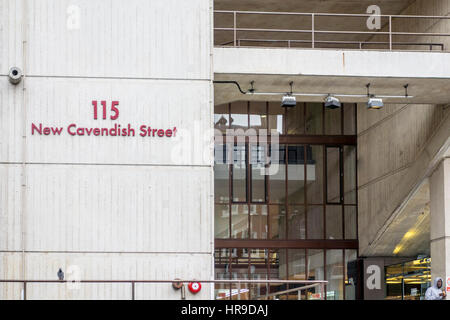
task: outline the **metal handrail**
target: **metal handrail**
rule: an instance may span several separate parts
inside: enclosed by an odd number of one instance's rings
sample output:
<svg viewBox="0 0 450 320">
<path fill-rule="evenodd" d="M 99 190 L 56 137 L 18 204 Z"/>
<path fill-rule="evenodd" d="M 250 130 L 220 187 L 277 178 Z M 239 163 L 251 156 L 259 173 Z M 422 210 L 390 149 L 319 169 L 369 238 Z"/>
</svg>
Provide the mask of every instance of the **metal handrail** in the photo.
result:
<svg viewBox="0 0 450 320">
<path fill-rule="evenodd" d="M 187 280 L 180 279 L 166 280 L 31 280 L 9 279 L 0 279 L 0 283 L 19 283 L 23 284 L 23 299 L 27 300 L 27 285 L 33 283 L 55 283 L 59 284 L 70 283 L 83 283 L 116 284 L 121 284 L 125 283 L 131 285 L 131 300 L 135 300 L 135 285 L 138 283 L 167 283 L 171 284 L 176 283 L 189 283 L 191 282 L 208 283 L 238 284 L 238 300 L 241 294 L 240 289 L 242 284 L 300 284 L 298 285 L 304 284 L 305 286 L 289 289 L 289 291 L 299 291 L 315 287 L 320 287 L 321 298 L 324 298 L 324 288 L 328 281 L 322 280 L 244 280 L 246 279 L 238 280 L 222 280 L 218 279 L 210 280 L 199 280 L 195 279 Z M 281 293 L 277 292 L 269 295 L 280 295 Z M 181 290 L 182 299 L 183 297 L 183 290 Z"/>
<path fill-rule="evenodd" d="M 377 41 L 373 41 L 369 42 L 365 41 L 339 41 L 335 40 L 335 41 L 330 40 L 328 41 L 322 40 L 318 40 L 314 43 L 329 44 L 339 44 L 358 45 L 360 50 L 365 45 L 388 45 L 390 42 Z M 289 49 L 291 43 L 312 43 L 312 40 L 294 40 L 272 39 L 255 39 L 257 38 L 252 39 L 239 38 L 237 41 L 239 47 L 242 42 L 286 42 Z M 435 46 L 439 47 L 442 52 L 444 49 L 444 43 L 436 43 L 414 42 L 393 42 L 392 45 L 405 46 L 425 46 L 430 47 L 431 51 Z M 233 41 L 229 41 L 219 45 L 224 46 L 233 43 Z"/>
<path fill-rule="evenodd" d="M 389 50 L 393 51 L 393 45 L 398 45 L 393 40 L 393 36 L 419 36 L 442 37 L 449 37 L 450 33 L 409 32 L 393 31 L 392 22 L 394 18 L 427 19 L 436 19 L 445 20 L 450 19 L 450 16 L 429 16 L 407 15 L 390 15 L 358 14 L 334 13 L 309 13 L 287 12 L 244 11 L 214 10 L 218 14 L 233 14 L 233 27 L 214 27 L 214 31 L 228 31 L 233 32 L 233 40 L 229 42 L 235 47 L 239 46 L 237 33 L 242 31 L 246 32 L 283 33 L 304 33 L 311 34 L 311 47 L 314 48 L 316 44 L 325 42 L 315 40 L 315 34 L 333 34 L 356 35 L 388 35 L 389 41 L 384 44 L 389 44 Z M 237 15 L 247 15 L 282 15 L 307 16 L 311 17 L 311 29 L 289 29 L 245 28 L 238 28 L 237 23 Z M 321 16 L 332 17 L 375 17 L 388 18 L 388 31 L 353 31 L 331 30 L 317 30 L 315 17 Z M 411 45 L 431 45 L 422 43 L 416 44 L 411 43 Z M 298 40 L 283 40 L 286 41 L 300 41 Z M 443 43 L 441 47 L 443 48 Z"/>
</svg>

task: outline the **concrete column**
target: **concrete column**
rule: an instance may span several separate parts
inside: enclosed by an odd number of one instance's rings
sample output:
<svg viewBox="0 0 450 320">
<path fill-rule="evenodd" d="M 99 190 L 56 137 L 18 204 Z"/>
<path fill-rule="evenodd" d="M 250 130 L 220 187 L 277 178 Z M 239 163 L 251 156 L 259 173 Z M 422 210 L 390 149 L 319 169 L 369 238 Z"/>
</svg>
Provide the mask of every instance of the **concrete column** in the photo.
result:
<svg viewBox="0 0 450 320">
<path fill-rule="evenodd" d="M 450 158 L 445 158 L 438 166 L 430 178 L 430 201 L 431 223 L 430 237 L 431 237 L 431 270 L 432 282 L 435 277 L 442 277 L 445 285 L 446 280 L 450 275 Z"/>
</svg>

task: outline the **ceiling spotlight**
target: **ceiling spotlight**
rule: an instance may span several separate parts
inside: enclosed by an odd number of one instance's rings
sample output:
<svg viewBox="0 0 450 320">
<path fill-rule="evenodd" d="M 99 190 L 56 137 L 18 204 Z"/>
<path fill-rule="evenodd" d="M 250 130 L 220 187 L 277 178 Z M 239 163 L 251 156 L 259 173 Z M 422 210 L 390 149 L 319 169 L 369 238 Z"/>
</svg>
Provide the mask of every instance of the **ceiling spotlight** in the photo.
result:
<svg viewBox="0 0 450 320">
<path fill-rule="evenodd" d="M 290 93 L 288 93 L 282 97 L 281 106 L 284 107 L 295 107 L 296 105 L 296 100 L 295 96 L 292 95 L 293 91 L 292 90 L 293 83 L 292 81 L 288 84 L 290 84 L 290 89 L 291 87 Z"/>
<path fill-rule="evenodd" d="M 369 109 L 380 109 L 384 107 L 383 100 L 378 98 L 374 98 L 372 95 L 368 100 L 367 107 Z"/>
<path fill-rule="evenodd" d="M 325 107 L 329 109 L 333 109 L 340 108 L 341 106 L 340 100 L 335 97 L 330 95 L 329 94 L 325 100 Z"/>
<path fill-rule="evenodd" d="M 369 109 L 380 109 L 384 107 L 383 100 L 379 98 L 375 98 L 375 96 L 370 94 L 370 83 L 369 83 L 366 85 L 367 89 L 367 94 L 368 98 L 367 107 Z"/>
</svg>

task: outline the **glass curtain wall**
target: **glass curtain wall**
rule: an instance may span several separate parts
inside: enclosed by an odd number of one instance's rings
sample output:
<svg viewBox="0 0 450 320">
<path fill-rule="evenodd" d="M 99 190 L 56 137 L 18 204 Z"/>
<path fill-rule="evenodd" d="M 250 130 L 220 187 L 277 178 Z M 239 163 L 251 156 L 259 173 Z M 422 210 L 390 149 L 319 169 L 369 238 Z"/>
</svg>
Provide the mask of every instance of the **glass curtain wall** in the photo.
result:
<svg viewBox="0 0 450 320">
<path fill-rule="evenodd" d="M 355 260 L 357 256 L 356 121 L 356 105 L 344 103 L 342 108 L 331 110 L 324 108 L 323 103 L 298 103 L 296 107 L 287 109 L 280 107 L 279 102 L 241 102 L 215 106 L 214 126 L 216 130 L 215 159 L 215 227 L 216 249 L 216 278 L 243 279 L 328 280 L 326 299 L 345 299 L 354 296 L 345 273 L 349 259 Z M 266 294 L 289 289 L 286 285 L 269 286 L 255 285 L 240 288 L 246 298 L 254 298 Z M 216 298 L 234 299 L 239 288 L 217 286 Z M 260 139 L 264 129 L 276 131 L 279 135 L 279 144 L 262 143 Z M 318 299 L 320 293 L 314 289 L 302 291 L 302 299 Z M 278 168 L 267 174 L 274 152 L 278 153 Z M 233 240 L 236 248 L 221 247 L 221 240 Z M 283 299 L 298 299 L 297 293 L 284 295 Z M 252 248 L 245 247 L 245 243 L 252 243 Z"/>
</svg>

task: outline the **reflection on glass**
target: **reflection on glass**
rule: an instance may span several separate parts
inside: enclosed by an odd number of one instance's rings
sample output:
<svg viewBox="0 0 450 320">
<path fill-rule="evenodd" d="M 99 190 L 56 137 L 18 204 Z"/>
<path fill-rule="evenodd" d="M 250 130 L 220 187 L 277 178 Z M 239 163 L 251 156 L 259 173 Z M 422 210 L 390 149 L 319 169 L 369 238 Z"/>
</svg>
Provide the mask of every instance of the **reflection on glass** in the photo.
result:
<svg viewBox="0 0 450 320">
<path fill-rule="evenodd" d="M 250 145 L 251 155 L 250 153 L 251 175 L 251 202 L 266 202 L 266 177 L 265 173 L 266 153 L 266 146 Z"/>
<path fill-rule="evenodd" d="M 344 277 L 343 256 L 343 250 L 326 250 L 326 279 L 328 282 L 326 289 L 327 300 L 343 300 L 343 281 Z"/>
<path fill-rule="evenodd" d="M 269 230 L 270 230 L 269 237 L 271 239 L 284 239 L 286 236 L 286 213 L 285 206 L 281 205 L 269 205 L 269 221 L 270 225 Z"/>
<path fill-rule="evenodd" d="M 305 174 L 305 166 L 304 168 L 305 156 L 304 147 L 301 145 L 289 145 L 288 148 L 288 203 L 294 204 L 292 203 L 300 204 L 304 203 L 304 190 L 305 182 L 304 178 Z"/>
<path fill-rule="evenodd" d="M 326 206 L 326 238 L 329 239 L 342 239 L 343 237 L 342 224 L 342 206 L 338 205 L 336 206 Z"/>
<path fill-rule="evenodd" d="M 323 104 L 321 103 L 306 103 L 306 134 L 310 134 L 312 135 L 319 134 L 323 134 L 323 128 L 322 124 L 323 120 L 322 118 L 323 112 Z"/>
<path fill-rule="evenodd" d="M 309 249 L 307 251 L 307 280 L 324 280 L 324 254 L 323 250 Z M 308 300 L 320 300 L 321 298 L 320 287 L 315 287 L 310 289 L 307 289 L 306 294 Z"/>
<path fill-rule="evenodd" d="M 357 239 L 357 210 L 356 206 L 344 206 L 345 226 L 345 239 Z"/>
<path fill-rule="evenodd" d="M 233 187 L 232 191 L 233 193 L 233 202 L 243 202 L 247 201 L 247 176 L 246 153 L 246 145 L 238 145 L 234 147 L 233 158 Z"/>
<path fill-rule="evenodd" d="M 248 205 L 232 205 L 231 208 L 232 215 L 231 216 L 231 237 L 237 239 L 244 239 L 248 238 L 249 227 L 248 226 Z"/>
<path fill-rule="evenodd" d="M 307 172 L 307 202 L 310 204 L 323 204 L 323 146 L 307 146 L 307 162 L 306 166 Z"/>
<path fill-rule="evenodd" d="M 285 112 L 284 108 L 282 108 L 279 102 L 270 102 L 269 104 L 268 115 L 268 120 L 269 130 L 276 130 L 279 134 L 283 134 L 284 132 L 285 120 Z"/>
<path fill-rule="evenodd" d="M 345 300 L 356 300 L 356 296 L 357 274 L 358 276 L 357 269 L 357 250 L 347 249 L 344 250 L 345 256 L 345 261 L 344 265 L 345 269 L 344 271 L 345 281 Z"/>
<path fill-rule="evenodd" d="M 259 133 L 259 129 L 267 129 L 267 120 L 266 107 L 267 103 L 265 102 L 261 102 L 253 101 L 251 102 L 250 103 L 250 114 L 249 118 L 250 122 L 250 128 L 255 129 L 257 133 L 258 131 Z"/>
<path fill-rule="evenodd" d="M 230 110 L 231 114 L 230 123 L 230 128 L 235 129 L 241 129 L 246 130 L 248 127 L 248 102 L 244 101 L 238 101 L 240 102 L 235 102 L 231 104 L 231 108 Z"/>
<path fill-rule="evenodd" d="M 218 105 L 214 107 L 214 128 L 219 130 L 223 132 L 228 128 L 230 122 L 229 119 L 229 104 L 221 104 L 223 105 Z"/>
<path fill-rule="evenodd" d="M 344 135 L 355 135 L 356 133 L 356 129 L 355 108 L 355 104 L 353 103 L 345 103 L 344 105 L 343 103 L 344 121 Z"/>
<path fill-rule="evenodd" d="M 310 239 L 322 239 L 324 238 L 323 221 L 323 207 L 321 206 L 308 206 L 307 209 L 307 238 Z"/>
<path fill-rule="evenodd" d="M 286 196 L 286 176 L 285 153 L 286 147 L 283 145 L 279 145 L 278 152 L 274 150 L 274 146 L 271 146 L 271 150 L 270 157 L 271 157 L 270 168 L 271 171 L 268 177 L 270 188 L 269 187 L 270 192 L 269 197 L 271 203 L 284 203 Z M 278 162 L 278 164 L 273 162 Z"/>
<path fill-rule="evenodd" d="M 215 238 L 219 238 L 221 239 L 228 238 L 230 237 L 229 226 L 229 205 L 216 204 L 215 207 L 215 215 L 214 219 L 215 229 Z"/>
<path fill-rule="evenodd" d="M 229 166 L 226 159 L 226 152 L 225 145 L 215 145 L 215 153 L 214 176 L 214 194 L 216 203 L 228 203 L 229 199 Z"/>
<path fill-rule="evenodd" d="M 327 202 L 332 203 L 340 203 L 340 148 L 336 147 L 326 147 L 327 159 L 327 166 L 326 168 L 327 172 Z"/>
<path fill-rule="evenodd" d="M 297 105 L 293 108 L 288 108 L 287 111 L 287 134 L 291 135 L 295 135 L 304 134 L 305 132 L 305 128 L 304 123 L 305 125 L 304 116 L 304 103 L 297 103 Z"/>
<path fill-rule="evenodd" d="M 288 226 L 288 239 L 305 239 L 306 234 L 305 215 L 305 210 L 304 206 L 290 206 L 288 214 L 289 215 Z"/>
<path fill-rule="evenodd" d="M 355 146 L 344 146 L 343 152 L 344 164 L 344 204 L 356 204 L 356 150 Z"/>
<path fill-rule="evenodd" d="M 325 108 L 325 134 L 328 135 L 341 135 L 341 109 L 339 108 L 333 109 Z"/>
<path fill-rule="evenodd" d="M 268 231 L 268 218 L 267 205 L 256 205 L 250 204 L 250 239 L 267 239 Z"/>
</svg>

